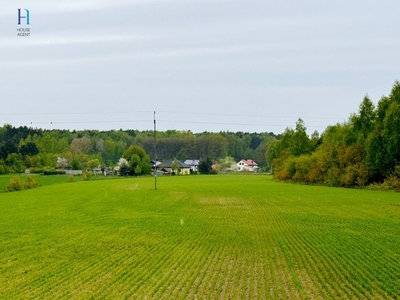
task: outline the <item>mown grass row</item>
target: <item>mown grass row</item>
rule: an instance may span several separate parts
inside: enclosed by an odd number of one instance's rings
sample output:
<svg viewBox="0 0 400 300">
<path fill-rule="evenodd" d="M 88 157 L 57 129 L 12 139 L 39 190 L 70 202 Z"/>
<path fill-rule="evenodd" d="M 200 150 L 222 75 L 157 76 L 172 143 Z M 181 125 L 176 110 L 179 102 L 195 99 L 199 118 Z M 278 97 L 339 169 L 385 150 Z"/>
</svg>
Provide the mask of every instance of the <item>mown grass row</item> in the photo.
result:
<svg viewBox="0 0 400 300">
<path fill-rule="evenodd" d="M 398 299 L 400 282 L 400 199 L 397 194 L 358 190 L 293 185 L 274 182 L 267 176 L 200 176 L 176 177 L 158 178 L 158 191 L 153 191 L 153 178 L 137 178 L 103 181 L 79 182 L 41 187 L 35 190 L 0 194 L 0 208 L 2 215 L 0 222 L 0 298 L 81 299 L 139 299 Z"/>
</svg>

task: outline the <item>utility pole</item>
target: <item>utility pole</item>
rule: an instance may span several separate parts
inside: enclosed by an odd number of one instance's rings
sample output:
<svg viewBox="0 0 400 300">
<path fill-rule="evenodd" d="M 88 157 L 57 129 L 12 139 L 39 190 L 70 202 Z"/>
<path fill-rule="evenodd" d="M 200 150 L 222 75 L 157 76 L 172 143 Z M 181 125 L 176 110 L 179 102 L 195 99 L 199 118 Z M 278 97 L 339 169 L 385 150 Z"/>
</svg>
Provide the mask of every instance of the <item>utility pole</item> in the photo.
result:
<svg viewBox="0 0 400 300">
<path fill-rule="evenodd" d="M 153 119 L 154 121 L 154 162 L 155 160 L 154 167 L 155 165 L 154 172 L 154 189 L 157 190 L 157 163 L 156 140 L 156 112 L 154 111 Z"/>
</svg>

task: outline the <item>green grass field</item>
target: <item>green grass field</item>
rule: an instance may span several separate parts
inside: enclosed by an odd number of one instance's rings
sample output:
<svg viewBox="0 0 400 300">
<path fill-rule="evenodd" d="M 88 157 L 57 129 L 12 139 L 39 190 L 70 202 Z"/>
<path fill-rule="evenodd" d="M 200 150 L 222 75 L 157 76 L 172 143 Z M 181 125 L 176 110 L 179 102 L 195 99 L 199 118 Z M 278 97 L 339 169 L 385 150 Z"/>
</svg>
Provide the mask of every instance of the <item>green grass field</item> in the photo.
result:
<svg viewBox="0 0 400 300">
<path fill-rule="evenodd" d="M 228 176 L 178 176 L 157 178 L 158 190 L 154 191 L 154 179 L 150 177 L 68 183 L 45 185 L 32 190 L 0 194 L 0 299 L 337 299 L 400 299 L 400 195 L 396 193 L 287 184 L 272 181 L 270 176 Z"/>
<path fill-rule="evenodd" d="M 37 179 L 40 186 L 60 183 L 64 183 L 68 182 L 68 176 L 64 175 L 54 176 L 40 176 L 36 174 L 32 174 L 31 176 L 33 176 Z M 0 175 L 0 193 L 5 191 L 7 186 L 7 185 L 12 177 L 20 176 L 21 177 L 21 181 L 24 181 L 25 177 L 29 175 L 23 174 L 20 175 L 16 174 L 8 174 L 6 175 Z M 77 176 L 73 178 L 77 180 L 75 181 L 81 181 L 81 176 Z"/>
<path fill-rule="evenodd" d="M 0 175 L 0 193 L 5 192 L 8 184 L 12 177 L 20 176 L 22 182 L 24 182 L 27 176 L 34 176 L 38 182 L 38 186 L 43 186 L 64 183 L 70 183 L 69 175 L 57 175 L 45 176 L 37 174 L 9 174 L 5 175 Z M 90 180 L 103 180 L 116 179 L 120 179 L 123 177 L 115 176 L 110 176 L 106 177 L 102 176 L 92 176 Z M 73 177 L 73 182 L 83 181 L 82 176 L 78 175 Z"/>
</svg>

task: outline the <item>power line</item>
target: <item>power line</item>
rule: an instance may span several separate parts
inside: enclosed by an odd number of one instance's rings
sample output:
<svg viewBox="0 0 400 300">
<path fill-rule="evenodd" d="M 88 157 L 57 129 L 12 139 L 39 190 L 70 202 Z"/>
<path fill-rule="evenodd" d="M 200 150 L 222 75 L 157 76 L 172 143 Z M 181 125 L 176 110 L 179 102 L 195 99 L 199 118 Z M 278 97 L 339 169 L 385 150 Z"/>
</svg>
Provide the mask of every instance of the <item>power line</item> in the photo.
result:
<svg viewBox="0 0 400 300">
<path fill-rule="evenodd" d="M 287 127 L 294 126 L 292 123 L 292 125 L 278 124 L 266 124 L 246 123 L 236 123 L 218 122 L 214 122 L 194 121 L 186 121 L 166 120 L 158 120 L 159 122 L 174 123 L 185 123 L 202 124 L 221 125 L 229 125 L 248 126 L 261 126 L 270 127 L 270 126 L 274 127 L 285 126 Z M 308 125 L 306 126 L 309 127 L 325 127 L 327 126 L 314 125 L 316 126 Z"/>
<path fill-rule="evenodd" d="M 247 123 L 225 122 L 218 122 L 196 121 L 174 120 L 162 119 L 158 119 L 158 122 L 170 123 L 193 124 L 223 125 L 248 126 L 274 127 L 291 127 L 295 124 L 276 124 L 254 123 Z M 105 124 L 126 123 L 149 122 L 153 121 L 149 119 L 143 119 L 141 120 L 127 120 L 105 121 L 67 121 L 45 122 L 25 122 L 13 123 L 16 125 L 46 125 L 69 124 Z M 318 128 L 324 128 L 327 126 L 317 125 L 307 125 L 307 127 Z"/>
<path fill-rule="evenodd" d="M 1 116 L 52 116 L 52 119 L 57 119 L 57 116 L 61 116 L 76 115 L 80 116 L 89 115 L 104 115 L 109 116 L 115 114 L 129 114 L 131 119 L 119 120 L 121 119 L 116 120 L 104 119 L 77 121 L 52 121 L 50 120 L 46 122 L 42 120 L 37 122 L 32 121 L 13 123 L 21 126 L 26 125 L 30 126 L 34 125 L 39 126 L 49 125 L 88 124 L 116 124 L 129 123 L 133 125 L 137 123 L 151 122 L 150 113 L 154 114 L 154 111 L 136 111 L 132 112 L 126 111 L 122 112 L 115 111 L 117 112 L 88 112 L 66 113 L 62 112 L 56 113 L 16 113 L 10 114 L 4 113 L 0 113 Z M 291 128 L 295 126 L 294 124 L 278 124 L 270 120 L 265 123 L 261 122 L 254 123 L 248 122 L 240 122 L 232 121 L 234 122 L 208 121 L 184 120 L 179 120 L 167 118 L 157 120 L 160 122 L 166 123 L 195 124 L 220 125 L 243 126 L 272 127 L 280 127 Z M 183 111 L 160 111 L 166 115 L 171 114 L 198 115 L 201 116 L 213 116 L 216 120 L 215 116 L 222 117 L 236 117 L 267 118 L 265 119 L 277 118 L 281 119 L 286 118 L 295 118 L 297 117 L 281 116 L 253 115 L 225 114 L 221 113 L 181 112 Z M 141 114 L 142 117 L 148 114 L 149 118 L 136 119 L 132 118 L 131 114 Z M 313 125 L 307 124 L 307 128 L 325 128 L 330 125 Z M 305 118 L 320 119 L 334 119 L 338 120 L 338 118 L 328 117 L 317 117 L 307 117 Z"/>
<path fill-rule="evenodd" d="M 52 122 L 54 121 L 44 122 L 23 122 L 13 123 L 16 125 L 45 125 L 64 124 L 90 124 L 109 123 L 126 123 L 145 122 L 149 122 L 149 120 L 137 120 L 131 121 L 133 120 L 127 120 L 123 121 L 117 120 L 119 121 L 60 121 Z"/>
<path fill-rule="evenodd" d="M 106 115 L 117 114 L 121 114 L 148 113 L 153 112 L 151 111 L 128 111 L 120 112 L 122 111 L 118 111 L 114 112 L 75 112 L 71 113 L 63 112 L 56 112 L 58 113 L 52 112 L 31 113 L 0 113 L 0 116 L 18 116 L 45 115 L 49 115 L 53 116 L 62 115 Z"/>
<path fill-rule="evenodd" d="M 268 115 L 256 115 L 236 114 L 232 114 L 212 113 L 187 112 L 167 111 L 158 111 L 158 112 L 174 114 L 183 114 L 200 115 L 221 116 L 244 117 L 249 117 L 270 118 L 298 118 L 300 117 L 296 116 L 282 116 L 276 115 L 278 116 Z M 306 116 L 302 117 L 299 118 L 301 118 L 314 119 L 341 119 L 338 117 L 333 117 L 313 116 Z"/>
<path fill-rule="evenodd" d="M 36 116 L 46 115 L 50 115 L 56 117 L 62 115 L 103 115 L 126 114 L 130 115 L 133 114 L 153 113 L 153 111 L 115 111 L 113 112 L 75 112 L 71 113 L 67 112 L 56 112 L 30 113 L 0 113 L 0 116 L 31 116 L 38 115 Z M 213 113 L 192 112 L 174 111 L 156 111 L 160 113 L 173 114 L 195 115 L 212 116 L 216 116 L 239 117 L 276 118 L 299 118 L 298 116 L 269 115 L 262 115 L 240 114 Z M 314 119 L 347 119 L 342 117 L 320 116 L 304 116 L 300 118 Z"/>
</svg>

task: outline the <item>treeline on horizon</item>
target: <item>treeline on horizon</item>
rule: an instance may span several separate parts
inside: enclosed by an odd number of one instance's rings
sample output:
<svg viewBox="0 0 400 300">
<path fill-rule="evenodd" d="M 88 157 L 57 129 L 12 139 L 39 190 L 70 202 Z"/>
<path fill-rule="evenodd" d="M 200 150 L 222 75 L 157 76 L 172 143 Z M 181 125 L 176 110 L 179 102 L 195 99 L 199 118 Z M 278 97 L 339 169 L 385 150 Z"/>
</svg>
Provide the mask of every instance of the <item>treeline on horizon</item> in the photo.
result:
<svg viewBox="0 0 400 300">
<path fill-rule="evenodd" d="M 400 83 L 396 80 L 388 97 L 384 95 L 375 106 L 369 98 L 365 96 L 359 107 L 359 111 L 351 115 L 346 122 L 327 127 L 320 137 L 316 134 L 308 137 L 306 133 L 306 127 L 300 118 L 296 124 L 295 129 L 286 129 L 279 140 L 275 140 L 268 144 L 266 153 L 267 161 L 271 163 L 274 171 L 274 177 L 280 180 L 290 180 L 296 182 L 346 187 L 360 187 L 368 185 L 373 188 L 384 188 L 400 190 Z"/>
<path fill-rule="evenodd" d="M 276 179 L 312 184 L 348 187 L 361 187 L 366 185 L 400 189 L 400 83 L 396 80 L 388 97 L 384 95 L 375 106 L 368 96 L 364 97 L 357 113 L 350 115 L 348 121 L 327 127 L 320 136 L 317 131 L 308 137 L 304 122 L 299 118 L 294 129 L 287 128 L 283 134 L 279 135 L 272 133 L 224 132 L 215 133 L 211 132 L 195 133 L 188 131 L 169 130 L 156 132 L 156 141 L 153 131 L 123 130 L 112 130 L 108 131 L 88 130 L 75 131 L 53 129 L 49 130 L 25 127 L 16 128 L 8 124 L 0 128 L 0 174 L 22 172 L 27 168 L 34 172 L 41 172 L 55 169 L 58 157 L 66 158 L 72 169 L 89 169 L 95 166 L 115 166 L 128 148 L 133 145 L 142 147 L 152 160 L 156 159 L 162 161 L 170 159 L 210 159 L 216 163 L 230 156 L 231 160 L 254 159 L 265 172 L 272 169 Z M 157 151 L 155 155 L 154 148 L 155 142 Z"/>
<path fill-rule="evenodd" d="M 156 140 L 153 131 L 123 130 L 112 130 L 108 131 L 88 130 L 75 131 L 53 129 L 49 130 L 27 127 L 15 127 L 7 124 L 0 128 L 0 174 L 9 173 L 20 173 L 28 169 L 36 173 L 41 173 L 47 170 L 54 170 L 57 166 L 57 158 L 61 157 L 67 160 L 72 169 L 80 170 L 93 168 L 95 166 L 116 166 L 125 151 L 132 145 L 142 146 L 152 160 L 156 159 L 162 161 L 173 159 L 183 160 L 190 159 L 210 159 L 214 161 L 229 156 L 237 161 L 250 158 L 258 162 L 261 167 L 268 168 L 265 156 L 267 144 L 272 140 L 279 139 L 279 135 L 271 133 L 227 132 L 211 133 L 213 132 L 194 133 L 187 131 L 168 130 L 156 132 Z M 154 146 L 155 142 L 157 151 L 155 155 Z"/>
</svg>

